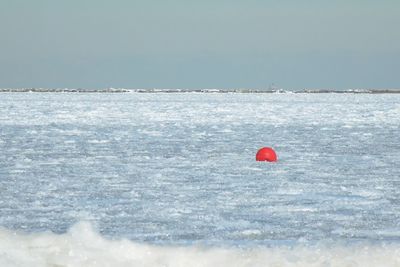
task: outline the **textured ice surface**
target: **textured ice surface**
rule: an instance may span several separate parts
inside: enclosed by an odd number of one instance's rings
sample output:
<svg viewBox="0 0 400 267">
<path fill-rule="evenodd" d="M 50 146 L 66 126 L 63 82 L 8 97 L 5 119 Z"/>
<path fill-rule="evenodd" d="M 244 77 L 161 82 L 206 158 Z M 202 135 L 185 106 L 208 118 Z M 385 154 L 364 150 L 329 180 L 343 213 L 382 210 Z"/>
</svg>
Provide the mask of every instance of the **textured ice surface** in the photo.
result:
<svg viewBox="0 0 400 267">
<path fill-rule="evenodd" d="M 16 230 L 31 233 L 46 231 L 65 233 L 74 224 L 81 220 L 89 221 L 104 236 L 111 238 L 124 238 L 140 242 L 175 245 L 198 243 L 208 245 L 235 245 L 249 247 L 256 245 L 309 244 L 321 242 L 399 242 L 400 235 L 400 95 L 286 94 L 104 94 L 2 93 L 0 99 L 0 225 L 9 231 Z M 261 146 L 273 146 L 278 153 L 279 163 L 273 164 L 255 161 L 255 153 Z"/>
</svg>

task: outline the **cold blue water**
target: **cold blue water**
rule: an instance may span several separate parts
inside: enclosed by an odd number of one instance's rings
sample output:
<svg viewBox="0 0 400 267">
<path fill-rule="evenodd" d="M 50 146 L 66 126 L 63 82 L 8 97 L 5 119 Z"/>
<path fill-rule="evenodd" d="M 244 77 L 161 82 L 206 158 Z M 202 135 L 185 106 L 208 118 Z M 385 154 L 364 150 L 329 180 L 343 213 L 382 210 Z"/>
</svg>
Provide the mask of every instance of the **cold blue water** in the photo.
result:
<svg viewBox="0 0 400 267">
<path fill-rule="evenodd" d="M 15 251 L 22 243 L 28 251 L 38 246 L 29 244 L 47 238 L 76 238 L 110 240 L 125 240 L 132 246 L 149 246 L 153 248 L 175 248 L 188 249 L 199 246 L 207 248 L 226 249 L 238 257 L 231 249 L 267 249 L 249 258 L 260 261 L 236 266 L 270 266 L 270 259 L 263 261 L 263 255 L 272 249 L 301 246 L 308 251 L 296 250 L 302 256 L 318 248 L 330 245 L 346 252 L 346 246 L 365 246 L 386 259 L 388 252 L 393 260 L 384 266 L 400 266 L 400 256 L 400 95 L 382 94 L 293 94 L 115 93 L 0 93 L 0 215 L 1 237 L 9 243 L 0 242 L 0 262 L 5 266 L 20 266 Z M 278 154 L 278 163 L 255 162 L 255 153 L 262 146 L 272 146 Z M 81 262 L 73 264 L 56 257 L 61 262 L 51 265 L 48 254 L 42 263 L 30 266 L 99 266 Z M 283 266 L 299 266 L 303 256 L 289 257 L 288 252 L 280 252 L 290 265 L 277 260 Z M 330 252 L 323 252 L 321 266 L 334 266 Z M 221 262 L 201 266 L 234 266 L 212 254 L 209 259 L 219 258 Z M 160 266 L 182 266 L 163 254 L 170 260 L 169 265 L 160 259 Z M 95 258 L 109 250 L 111 245 L 105 245 Z M 147 260 L 137 266 L 159 266 Z M 364 258 L 360 256 L 350 260 L 359 264 Z M 47 253 L 59 244 L 47 244 Z M 24 257 L 31 265 L 29 255 L 27 251 Z M 195 266 L 193 261 L 185 266 Z"/>
</svg>

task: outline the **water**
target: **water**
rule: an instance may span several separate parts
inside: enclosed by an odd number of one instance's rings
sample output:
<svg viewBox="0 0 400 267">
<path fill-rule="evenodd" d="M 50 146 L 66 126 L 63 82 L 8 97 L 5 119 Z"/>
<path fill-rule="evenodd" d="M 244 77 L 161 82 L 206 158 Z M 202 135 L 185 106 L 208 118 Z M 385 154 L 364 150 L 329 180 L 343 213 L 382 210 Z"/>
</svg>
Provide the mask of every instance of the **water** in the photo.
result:
<svg viewBox="0 0 400 267">
<path fill-rule="evenodd" d="M 202 94 L 190 93 L 156 94 L 126 93 L 117 94 L 95 93 L 0 93 L 0 266 L 311 266 L 400 266 L 400 95 L 346 94 Z M 277 152 L 279 161 L 275 164 L 255 161 L 255 154 L 261 146 L 273 146 Z"/>
</svg>

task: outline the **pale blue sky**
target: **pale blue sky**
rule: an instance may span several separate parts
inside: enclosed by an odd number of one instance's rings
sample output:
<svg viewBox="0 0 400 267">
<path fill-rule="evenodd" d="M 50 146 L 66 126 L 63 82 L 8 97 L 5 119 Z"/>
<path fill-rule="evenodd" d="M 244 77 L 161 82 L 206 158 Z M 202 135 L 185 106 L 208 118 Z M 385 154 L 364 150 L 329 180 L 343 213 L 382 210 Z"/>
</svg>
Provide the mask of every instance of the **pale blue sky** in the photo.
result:
<svg viewBox="0 0 400 267">
<path fill-rule="evenodd" d="M 0 87 L 65 87 L 98 88 L 111 87 L 146 88 L 266 88 L 273 83 L 286 89 L 319 88 L 400 88 L 400 0 L 248 0 L 244 1 L 210 0 L 196 1 L 184 0 L 136 0 L 0 0 Z"/>
</svg>

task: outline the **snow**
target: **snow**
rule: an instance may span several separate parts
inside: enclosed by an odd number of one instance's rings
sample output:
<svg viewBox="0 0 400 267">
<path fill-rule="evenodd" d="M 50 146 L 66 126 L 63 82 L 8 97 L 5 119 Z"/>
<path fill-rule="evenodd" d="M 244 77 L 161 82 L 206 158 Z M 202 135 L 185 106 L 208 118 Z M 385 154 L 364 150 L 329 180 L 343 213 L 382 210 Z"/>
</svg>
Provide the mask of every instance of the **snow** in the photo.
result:
<svg viewBox="0 0 400 267">
<path fill-rule="evenodd" d="M 123 93 L 119 94 L 27 93 L 0 93 L 0 225 L 5 228 L 2 233 L 9 239 L 13 239 L 12 230 L 39 234 L 51 239 L 64 237 L 72 226 L 84 220 L 97 228 L 96 238 L 122 238 L 152 246 L 159 244 L 167 246 L 227 246 L 251 248 L 257 246 L 297 245 L 306 243 L 306 247 L 319 242 L 332 242 L 342 250 L 341 244 L 399 243 L 400 195 L 397 189 L 400 182 L 400 95 L 348 94 L 271 94 Z M 277 152 L 279 161 L 275 164 L 255 161 L 255 154 L 261 146 L 272 146 Z M 369 249 L 391 254 L 398 261 L 398 249 L 388 251 L 381 245 L 366 245 Z M 29 235 L 19 233 L 15 238 L 24 243 Z M 1 253 L 10 254 L 6 248 Z M 102 248 L 100 254 L 108 249 Z"/>
</svg>

